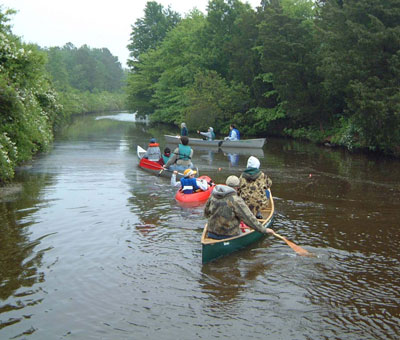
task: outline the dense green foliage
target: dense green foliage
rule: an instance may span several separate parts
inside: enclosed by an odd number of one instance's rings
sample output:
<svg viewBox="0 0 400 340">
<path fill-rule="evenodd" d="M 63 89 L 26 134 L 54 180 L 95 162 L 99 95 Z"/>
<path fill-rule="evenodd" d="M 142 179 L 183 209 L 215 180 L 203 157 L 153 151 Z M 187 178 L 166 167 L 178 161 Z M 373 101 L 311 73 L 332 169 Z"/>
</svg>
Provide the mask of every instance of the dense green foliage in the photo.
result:
<svg viewBox="0 0 400 340">
<path fill-rule="evenodd" d="M 14 12 L 9 10 L 2 13 L 0 10 L 0 180 L 13 177 L 14 169 L 17 164 L 30 158 L 35 152 L 46 149 L 52 141 L 53 135 L 52 127 L 61 108 L 56 99 L 56 94 L 48 80 L 45 70 L 45 56 L 34 46 L 21 43 L 20 39 L 12 34 L 10 28 L 7 24 L 8 16 Z"/>
<path fill-rule="evenodd" d="M 51 48 L 44 51 L 34 45 L 23 43 L 20 38 L 13 34 L 9 25 L 9 16 L 14 14 L 14 10 L 4 10 L 0 5 L 0 184 L 14 177 L 14 170 L 17 165 L 32 158 L 35 153 L 48 149 L 52 142 L 55 130 L 67 121 L 70 114 L 89 112 L 122 109 L 125 105 L 125 95 L 122 89 L 124 73 L 117 59 L 106 49 L 91 49 L 85 45 L 78 49 L 69 44 L 62 48 Z"/>
<path fill-rule="evenodd" d="M 77 49 L 73 44 L 69 43 L 62 47 L 52 47 L 44 50 L 47 54 L 46 70 L 50 73 L 53 84 L 59 95 L 59 99 L 64 108 L 63 112 L 67 117 L 72 114 L 87 112 L 94 112 L 110 110 L 119 110 L 125 107 L 126 96 L 123 91 L 125 75 L 118 58 L 112 55 L 109 50 L 105 48 L 99 49 L 92 49 L 85 45 Z"/>
<path fill-rule="evenodd" d="M 256 135 L 277 134 L 309 139 L 318 142 L 329 142 L 350 148 L 364 148 L 400 156 L 400 96 L 399 92 L 400 52 L 400 0 L 377 1 L 373 0 L 262 0 L 256 11 L 238 0 L 210 0 L 206 15 L 195 10 L 182 19 L 154 2 L 148 2 L 144 17 L 132 25 L 130 72 L 128 76 L 127 87 L 130 107 L 142 115 L 149 114 L 152 121 L 180 124 L 184 120 L 192 130 L 201 129 L 211 125 L 221 134 L 226 133 L 230 122 L 237 123 L 244 135 Z M 139 32 L 158 32 L 143 35 Z"/>
<path fill-rule="evenodd" d="M 175 26 L 181 19 L 179 14 L 171 10 L 170 8 L 164 9 L 164 7 L 156 2 L 152 1 L 147 3 L 144 11 L 146 16 L 137 20 L 132 28 L 131 39 L 131 43 L 129 47 L 131 57 L 135 60 L 138 60 L 140 55 L 151 49 L 155 49 L 163 40 L 167 32 Z"/>
<path fill-rule="evenodd" d="M 91 49 L 86 44 L 77 49 L 73 44 L 69 43 L 61 48 L 57 47 L 53 47 L 46 49 L 48 57 L 47 69 L 52 76 L 53 82 L 57 90 L 62 91 L 71 87 L 83 92 L 88 91 L 93 92 L 97 90 L 102 91 L 115 92 L 120 91 L 123 84 L 124 73 L 117 57 L 113 56 L 108 49 L 104 48 L 100 49 Z"/>
</svg>

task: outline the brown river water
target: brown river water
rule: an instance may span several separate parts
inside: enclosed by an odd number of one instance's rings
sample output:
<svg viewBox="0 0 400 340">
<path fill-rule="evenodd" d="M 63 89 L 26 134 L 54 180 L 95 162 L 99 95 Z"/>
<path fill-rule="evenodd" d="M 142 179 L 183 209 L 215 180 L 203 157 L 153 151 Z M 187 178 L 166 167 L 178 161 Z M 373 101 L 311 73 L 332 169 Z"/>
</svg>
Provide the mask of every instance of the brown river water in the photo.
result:
<svg viewBox="0 0 400 340">
<path fill-rule="evenodd" d="M 152 127 L 142 122 L 135 122 L 131 114 L 80 116 L 55 142 L 51 151 L 38 157 L 30 164 L 19 169 L 14 183 L 22 189 L 0 194 L 0 339 L 287 339 L 400 339 L 400 161 L 357 154 L 296 141 L 269 138 L 263 150 L 204 150 L 194 147 L 193 162 L 216 182 L 223 182 L 228 175 L 243 172 L 248 157 L 253 153 L 260 159 L 262 168 L 273 180 L 272 192 L 275 198 L 276 216 L 272 229 L 318 256 L 311 258 L 298 256 L 283 241 L 270 236 L 244 250 L 205 265 L 201 264 L 201 234 L 205 221 L 202 208 L 183 208 L 174 201 L 174 190 L 167 179 L 150 175 L 138 168 L 136 145 L 145 147 L 150 137 L 155 136 L 164 148 L 163 134 L 177 134 L 168 127 Z"/>
</svg>

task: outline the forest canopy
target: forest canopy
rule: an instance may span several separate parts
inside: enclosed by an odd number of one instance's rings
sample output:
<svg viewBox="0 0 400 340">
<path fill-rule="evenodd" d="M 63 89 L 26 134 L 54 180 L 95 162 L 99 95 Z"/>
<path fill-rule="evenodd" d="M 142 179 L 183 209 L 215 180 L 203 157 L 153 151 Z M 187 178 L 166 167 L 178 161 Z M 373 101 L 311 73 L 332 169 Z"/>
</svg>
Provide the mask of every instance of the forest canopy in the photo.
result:
<svg viewBox="0 0 400 340">
<path fill-rule="evenodd" d="M 400 76 L 400 0 L 377 1 L 373 0 L 262 0 L 256 10 L 238 0 L 209 0 L 206 15 L 194 9 L 183 18 L 170 8 L 166 8 L 154 1 L 147 2 L 144 17 L 137 20 L 132 27 L 127 91 L 130 108 L 140 115 L 150 115 L 152 121 L 178 124 L 184 120 L 192 130 L 205 129 L 211 124 L 219 134 L 226 133 L 230 123 L 235 123 L 245 135 L 282 135 L 345 146 L 349 149 L 362 148 L 400 156 Z"/>
</svg>

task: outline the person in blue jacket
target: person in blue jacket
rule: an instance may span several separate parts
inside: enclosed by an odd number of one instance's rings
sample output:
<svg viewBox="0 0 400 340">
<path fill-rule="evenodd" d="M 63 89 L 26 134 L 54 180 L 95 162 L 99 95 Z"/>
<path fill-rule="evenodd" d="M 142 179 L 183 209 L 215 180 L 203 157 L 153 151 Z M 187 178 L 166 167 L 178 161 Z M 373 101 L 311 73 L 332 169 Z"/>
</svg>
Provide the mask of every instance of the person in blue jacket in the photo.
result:
<svg viewBox="0 0 400 340">
<path fill-rule="evenodd" d="M 181 131 L 180 135 L 183 136 L 188 136 L 188 130 L 185 123 L 181 123 Z"/>
<path fill-rule="evenodd" d="M 177 171 L 174 171 L 171 177 L 171 185 L 175 187 L 181 187 L 182 190 L 184 194 L 191 194 L 197 191 L 198 190 L 206 191 L 208 188 L 208 184 L 206 180 L 205 179 L 201 179 L 195 178 L 197 171 L 190 169 L 186 169 L 183 174 L 185 176 L 181 178 L 179 182 L 176 181 L 176 177 Z"/>
<path fill-rule="evenodd" d="M 235 141 L 240 140 L 240 135 L 239 130 L 234 126 L 236 125 L 232 124 L 230 125 L 230 129 L 229 136 L 224 138 L 226 139 L 224 140 L 228 140 Z"/>
</svg>

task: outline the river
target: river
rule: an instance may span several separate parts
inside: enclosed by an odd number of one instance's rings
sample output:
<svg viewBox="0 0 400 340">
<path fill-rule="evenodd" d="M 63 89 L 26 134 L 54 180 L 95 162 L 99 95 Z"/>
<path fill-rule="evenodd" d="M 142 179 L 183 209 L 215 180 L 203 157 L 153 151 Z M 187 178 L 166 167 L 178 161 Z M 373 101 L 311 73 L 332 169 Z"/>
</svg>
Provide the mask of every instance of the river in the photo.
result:
<svg viewBox="0 0 400 340">
<path fill-rule="evenodd" d="M 121 113 L 110 115 L 90 115 L 79 117 L 56 140 L 52 149 L 18 170 L 15 181 L 21 190 L 0 198 L 0 339 L 245 339 L 399 339 L 400 332 L 400 161 L 324 147 L 298 141 L 269 138 L 263 149 L 253 151 L 261 162 L 261 167 L 273 180 L 272 192 L 275 198 L 276 216 L 273 229 L 317 256 L 312 258 L 298 256 L 283 241 L 270 236 L 248 248 L 205 265 L 201 264 L 201 234 L 205 221 L 202 208 L 183 208 L 174 201 L 174 190 L 167 179 L 150 175 L 138 168 L 136 145 L 144 147 L 153 135 L 164 148 L 163 135 L 179 133 L 162 126 L 151 127 L 144 122 L 136 122 L 132 114 Z M 229 174 L 239 175 L 245 168 L 249 152 L 222 150 L 202 150 L 194 147 L 193 162 L 216 182 L 223 182 Z"/>
</svg>

